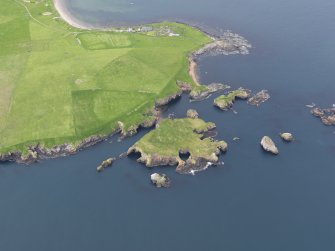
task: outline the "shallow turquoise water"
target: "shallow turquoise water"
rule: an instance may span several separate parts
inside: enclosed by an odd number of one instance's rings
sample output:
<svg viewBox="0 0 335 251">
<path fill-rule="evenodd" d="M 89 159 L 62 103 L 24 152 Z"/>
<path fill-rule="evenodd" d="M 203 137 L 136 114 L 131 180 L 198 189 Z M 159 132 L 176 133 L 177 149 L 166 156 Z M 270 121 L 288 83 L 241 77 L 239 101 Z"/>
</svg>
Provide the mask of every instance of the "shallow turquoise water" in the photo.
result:
<svg viewBox="0 0 335 251">
<path fill-rule="evenodd" d="M 255 90 L 268 89 L 272 98 L 257 109 L 238 101 L 233 108 L 239 113 L 223 113 L 212 106 L 213 97 L 203 102 L 191 103 L 184 97 L 171 105 L 165 114 L 174 113 L 177 117 L 183 116 L 189 107 L 196 108 L 204 120 L 213 121 L 218 125 L 218 137 L 227 140 L 229 144 L 229 152 L 221 158 L 225 165 L 191 176 L 177 175 L 171 167 L 150 169 L 138 164 L 131 158 L 123 159 L 101 174 L 96 173 L 95 168 L 105 157 L 114 156 L 124 151 L 147 131 L 142 131 L 134 137 L 118 143 L 116 138 L 69 157 L 45 161 L 29 166 L 10 164 L 0 164 L 0 250 L 72 250 L 154 250 L 158 245 L 160 250 L 171 250 L 294 251 L 335 250 L 335 202 L 333 194 L 335 190 L 335 128 L 325 126 L 309 114 L 309 109 L 305 105 L 313 102 L 328 107 L 335 103 L 334 67 L 335 53 L 334 45 L 335 1 L 282 1 L 240 0 L 234 1 L 216 0 L 206 1 L 176 0 L 164 1 L 132 0 L 132 5 L 125 1 L 68 1 L 70 10 L 85 21 L 101 25 L 111 25 L 154 21 L 165 19 L 180 20 L 205 27 L 214 32 L 230 29 L 245 36 L 254 46 L 250 55 L 206 57 L 200 60 L 201 80 L 206 83 L 224 82 L 236 87 L 243 86 Z M 150 184 L 149 175 L 154 171 L 164 171 L 172 178 L 172 188 L 164 190 L 157 190 Z M 262 135 L 269 135 L 277 142 L 281 154 L 276 157 L 266 154 L 260 149 L 259 142 Z M 276 135 L 281 131 L 289 131 L 295 134 L 297 140 L 291 144 L 284 144 Z M 232 140 L 236 135 L 242 139 L 238 143 Z"/>
</svg>

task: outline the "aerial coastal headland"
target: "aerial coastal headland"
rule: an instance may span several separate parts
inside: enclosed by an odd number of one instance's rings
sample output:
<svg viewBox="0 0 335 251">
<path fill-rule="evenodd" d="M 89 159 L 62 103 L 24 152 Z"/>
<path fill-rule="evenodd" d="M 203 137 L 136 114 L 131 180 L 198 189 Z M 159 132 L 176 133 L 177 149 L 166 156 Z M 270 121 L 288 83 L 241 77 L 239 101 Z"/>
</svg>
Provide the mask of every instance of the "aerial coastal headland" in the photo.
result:
<svg viewBox="0 0 335 251">
<path fill-rule="evenodd" d="M 65 10 L 60 1 L 43 0 L 39 1 L 19 0 L 1 0 L 0 17 L 0 157 L 1 161 L 14 161 L 28 163 L 41 158 L 55 157 L 74 153 L 81 149 L 92 145 L 119 131 L 125 135 L 132 135 L 141 126 L 151 126 L 157 122 L 155 107 L 167 103 L 184 90 L 193 92 L 194 96 L 208 91 L 208 87 L 199 85 L 196 73 L 196 57 L 209 53 L 246 52 L 249 44 L 235 43 L 242 41 L 237 35 L 227 33 L 224 40 L 211 37 L 197 28 L 185 24 L 169 22 L 155 23 L 141 26 L 100 29 L 89 27 L 75 19 Z"/>
</svg>

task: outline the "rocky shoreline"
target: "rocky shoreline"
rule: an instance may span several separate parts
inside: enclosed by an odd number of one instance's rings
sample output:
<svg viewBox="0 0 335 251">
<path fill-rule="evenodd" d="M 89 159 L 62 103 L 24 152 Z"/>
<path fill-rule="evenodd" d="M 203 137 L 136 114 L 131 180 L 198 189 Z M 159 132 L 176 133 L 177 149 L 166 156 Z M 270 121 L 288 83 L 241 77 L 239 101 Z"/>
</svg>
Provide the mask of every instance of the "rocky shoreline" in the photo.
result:
<svg viewBox="0 0 335 251">
<path fill-rule="evenodd" d="M 50 148 L 47 148 L 39 144 L 29 146 L 27 150 L 27 154 L 23 154 L 22 152 L 18 151 L 14 151 L 6 153 L 0 154 L 0 162 L 15 162 L 21 164 L 31 164 L 43 159 L 50 159 L 59 157 L 63 157 L 75 154 L 82 150 L 99 143 L 119 133 L 122 138 L 131 136 L 137 133 L 139 128 L 149 128 L 154 126 L 160 119 L 160 115 L 159 108 L 168 104 L 182 95 L 182 93 L 189 90 L 188 83 L 177 81 L 177 84 L 181 90 L 176 93 L 170 95 L 165 98 L 156 101 L 154 108 L 147 114 L 148 118 L 139 124 L 125 130 L 122 122 L 120 120 L 118 123 L 118 127 L 111 134 L 107 135 L 93 135 L 86 138 L 81 141 L 77 144 L 67 143 L 56 145 Z"/>
<path fill-rule="evenodd" d="M 245 55 L 249 54 L 249 49 L 252 48 L 251 44 L 243 37 L 240 35 L 227 31 L 228 32 L 224 32 L 222 36 L 217 37 L 213 37 L 212 36 L 213 42 L 206 45 L 202 48 L 191 54 L 191 59 L 195 60 L 201 56 L 210 56 L 223 55 L 240 54 Z"/>
<path fill-rule="evenodd" d="M 331 125 L 335 125 L 335 107 L 331 108 L 322 109 L 318 107 L 315 107 L 311 109 L 311 113 L 316 117 L 320 118 L 321 122 L 326 125 L 331 126 Z"/>
<path fill-rule="evenodd" d="M 139 128 L 150 128 L 157 124 L 160 118 L 158 108 L 166 105 L 181 96 L 183 92 L 189 92 L 190 98 L 193 100 L 202 100 L 209 97 L 213 93 L 230 88 L 230 86 L 218 83 L 213 83 L 206 86 L 199 85 L 195 71 L 196 71 L 196 59 L 204 55 L 215 55 L 222 54 L 226 55 L 239 53 L 242 54 L 248 54 L 251 47 L 248 41 L 241 36 L 230 32 L 225 32 L 221 37 L 214 37 L 208 34 L 213 40 L 213 42 L 206 45 L 202 48 L 195 52 L 190 54 L 189 59 L 190 65 L 192 65 L 192 73 L 190 68 L 190 74 L 194 81 L 198 86 L 193 88 L 192 84 L 180 81 L 176 83 L 180 90 L 173 94 L 161 99 L 157 100 L 151 114 L 148 114 L 148 119 L 143 121 L 139 125 L 134 125 L 126 130 L 122 122 L 118 122 L 118 127 L 110 135 L 93 135 L 84 139 L 77 144 L 67 143 L 56 145 L 50 148 L 45 147 L 39 144 L 29 146 L 26 155 L 19 151 L 14 151 L 6 153 L 0 154 L 0 162 L 15 162 L 23 164 L 30 164 L 42 159 L 46 159 L 66 156 L 75 154 L 79 151 L 99 143 L 116 134 L 120 133 L 121 137 L 127 137 L 136 134 Z M 54 1 L 56 9 L 62 14 L 63 7 L 60 1 Z M 68 22 L 70 21 L 66 16 L 61 16 Z M 88 27 L 80 27 L 73 25 L 79 28 L 83 28 L 88 29 Z"/>
<path fill-rule="evenodd" d="M 214 123 L 208 123 L 204 126 L 205 121 L 198 119 L 198 112 L 194 110 L 190 110 L 186 113 L 188 118 L 172 120 L 173 119 L 167 119 L 162 122 L 171 122 L 171 125 L 162 129 L 162 125 L 160 123 L 156 125 L 156 129 L 149 133 L 128 149 L 127 154 L 137 153 L 141 154 L 137 161 L 144 164 L 148 167 L 167 166 L 176 166 L 176 171 L 181 174 L 192 174 L 198 171 L 205 170 L 210 165 L 214 164 L 214 165 L 218 164 L 219 159 L 218 157 L 221 152 L 226 152 L 228 147 L 227 143 L 224 141 L 217 141 L 210 137 L 208 138 L 204 137 L 204 134 L 212 130 L 216 127 Z M 200 135 L 200 139 L 197 140 L 198 144 L 202 144 L 206 141 L 207 146 L 212 149 L 207 153 L 202 152 L 199 154 L 192 151 L 193 149 L 186 147 L 188 138 L 183 139 L 179 144 L 168 147 L 177 150 L 171 153 L 171 149 L 162 150 L 165 146 L 159 144 L 169 144 L 169 142 L 165 142 L 163 141 L 157 145 L 157 142 L 150 139 L 155 138 L 166 137 L 170 128 L 173 135 L 178 134 L 178 137 L 183 137 L 183 133 L 187 130 L 193 131 L 192 135 L 194 135 L 197 139 Z M 189 157 L 185 160 L 181 159 L 180 154 L 189 154 Z M 183 130 L 179 134 L 171 129 L 178 127 Z M 193 127 L 187 122 L 192 122 L 193 120 L 196 125 L 202 124 L 198 127 Z M 185 128 L 180 128 L 180 121 L 185 121 Z M 149 135 L 160 129 L 161 135 L 159 131 L 156 135 Z M 149 151 L 145 149 L 147 145 L 151 146 Z M 189 147 L 196 147 L 198 146 L 193 144 Z M 178 121 L 175 126 L 173 121 Z M 190 135 L 188 132 L 184 135 Z M 160 151 L 164 151 L 161 154 Z"/>
</svg>

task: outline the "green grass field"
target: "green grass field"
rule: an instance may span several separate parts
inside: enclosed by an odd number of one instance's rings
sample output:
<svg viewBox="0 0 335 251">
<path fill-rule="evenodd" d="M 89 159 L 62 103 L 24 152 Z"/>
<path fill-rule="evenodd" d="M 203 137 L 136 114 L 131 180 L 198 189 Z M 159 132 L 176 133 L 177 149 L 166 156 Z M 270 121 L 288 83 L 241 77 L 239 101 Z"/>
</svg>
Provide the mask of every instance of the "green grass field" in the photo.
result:
<svg viewBox="0 0 335 251">
<path fill-rule="evenodd" d="M 136 33 L 81 30 L 71 27 L 59 18 L 51 0 L 25 2 L 21 0 L 0 0 L 0 153 L 18 150 L 25 152 L 28 146 L 39 143 L 48 147 L 64 143 L 76 143 L 89 136 L 97 134 L 104 135 L 113 132 L 117 127 L 117 122 L 121 121 L 128 128 L 145 120 L 145 112 L 153 107 L 155 100 L 177 92 L 176 79 L 193 83 L 188 73 L 187 54 L 210 42 L 210 38 L 197 29 L 181 24 L 165 22 L 151 25 L 156 28 L 166 26 L 181 36 L 175 37 L 145 33 Z M 52 15 L 42 15 L 50 11 Z"/>
<path fill-rule="evenodd" d="M 202 157 L 207 158 L 213 154 L 221 143 L 220 142 L 216 142 L 209 138 L 201 139 L 203 134 L 196 133 L 195 130 L 200 131 L 207 131 L 207 129 L 213 127 L 213 123 L 204 121 L 201 119 L 183 118 L 185 119 L 166 119 L 161 121 L 158 125 L 156 129 L 148 133 L 135 143 L 134 147 L 140 149 L 147 155 L 157 155 L 165 157 L 170 157 L 179 158 L 179 152 L 187 150 L 194 158 Z"/>
<path fill-rule="evenodd" d="M 204 121 L 198 118 L 184 118 L 182 119 L 164 119 L 157 125 L 155 130 L 153 130 L 145 135 L 138 141 L 130 149 L 141 153 L 141 157 L 146 158 L 146 164 L 151 165 L 154 158 L 169 158 L 176 159 L 178 162 L 181 161 L 179 154 L 181 152 L 188 152 L 193 160 L 200 158 L 208 160 L 215 160 L 218 149 L 226 149 L 227 145 L 224 141 L 216 141 L 211 138 L 203 138 L 202 134 L 196 132 L 207 131 L 215 126 L 213 123 Z"/>
</svg>

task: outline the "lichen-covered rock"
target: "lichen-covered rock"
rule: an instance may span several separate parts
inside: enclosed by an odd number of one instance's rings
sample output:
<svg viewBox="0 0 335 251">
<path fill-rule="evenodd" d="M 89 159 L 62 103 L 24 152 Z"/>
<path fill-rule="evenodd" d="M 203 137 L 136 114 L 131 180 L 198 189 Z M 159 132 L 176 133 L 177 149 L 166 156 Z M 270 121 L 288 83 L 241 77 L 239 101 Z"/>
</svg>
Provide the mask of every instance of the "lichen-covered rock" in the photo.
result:
<svg viewBox="0 0 335 251">
<path fill-rule="evenodd" d="M 105 160 L 97 167 L 97 171 L 100 172 L 101 172 L 106 168 L 112 165 L 115 160 L 115 158 L 109 158 Z"/>
<path fill-rule="evenodd" d="M 171 182 L 170 183 L 170 179 L 169 179 L 166 174 L 153 173 L 152 175 L 151 173 L 150 179 L 151 177 L 151 181 L 156 187 L 160 188 L 162 187 L 166 188 L 169 187 Z"/>
<path fill-rule="evenodd" d="M 189 109 L 187 112 L 187 117 L 190 118 L 194 118 L 192 119 L 196 118 L 199 118 L 199 115 L 197 111 L 193 109 Z"/>
<path fill-rule="evenodd" d="M 275 144 L 270 137 L 266 136 L 264 136 L 261 141 L 261 145 L 265 151 L 270 152 L 277 155 L 279 152 L 279 151 Z"/>
<path fill-rule="evenodd" d="M 280 133 L 280 137 L 285 141 L 290 142 L 294 140 L 294 138 L 292 134 L 290 133 Z"/>
<path fill-rule="evenodd" d="M 257 93 L 248 99 L 248 104 L 253 105 L 259 106 L 260 104 L 264 102 L 270 98 L 270 96 L 267 90 L 261 90 L 261 91 Z"/>
</svg>

